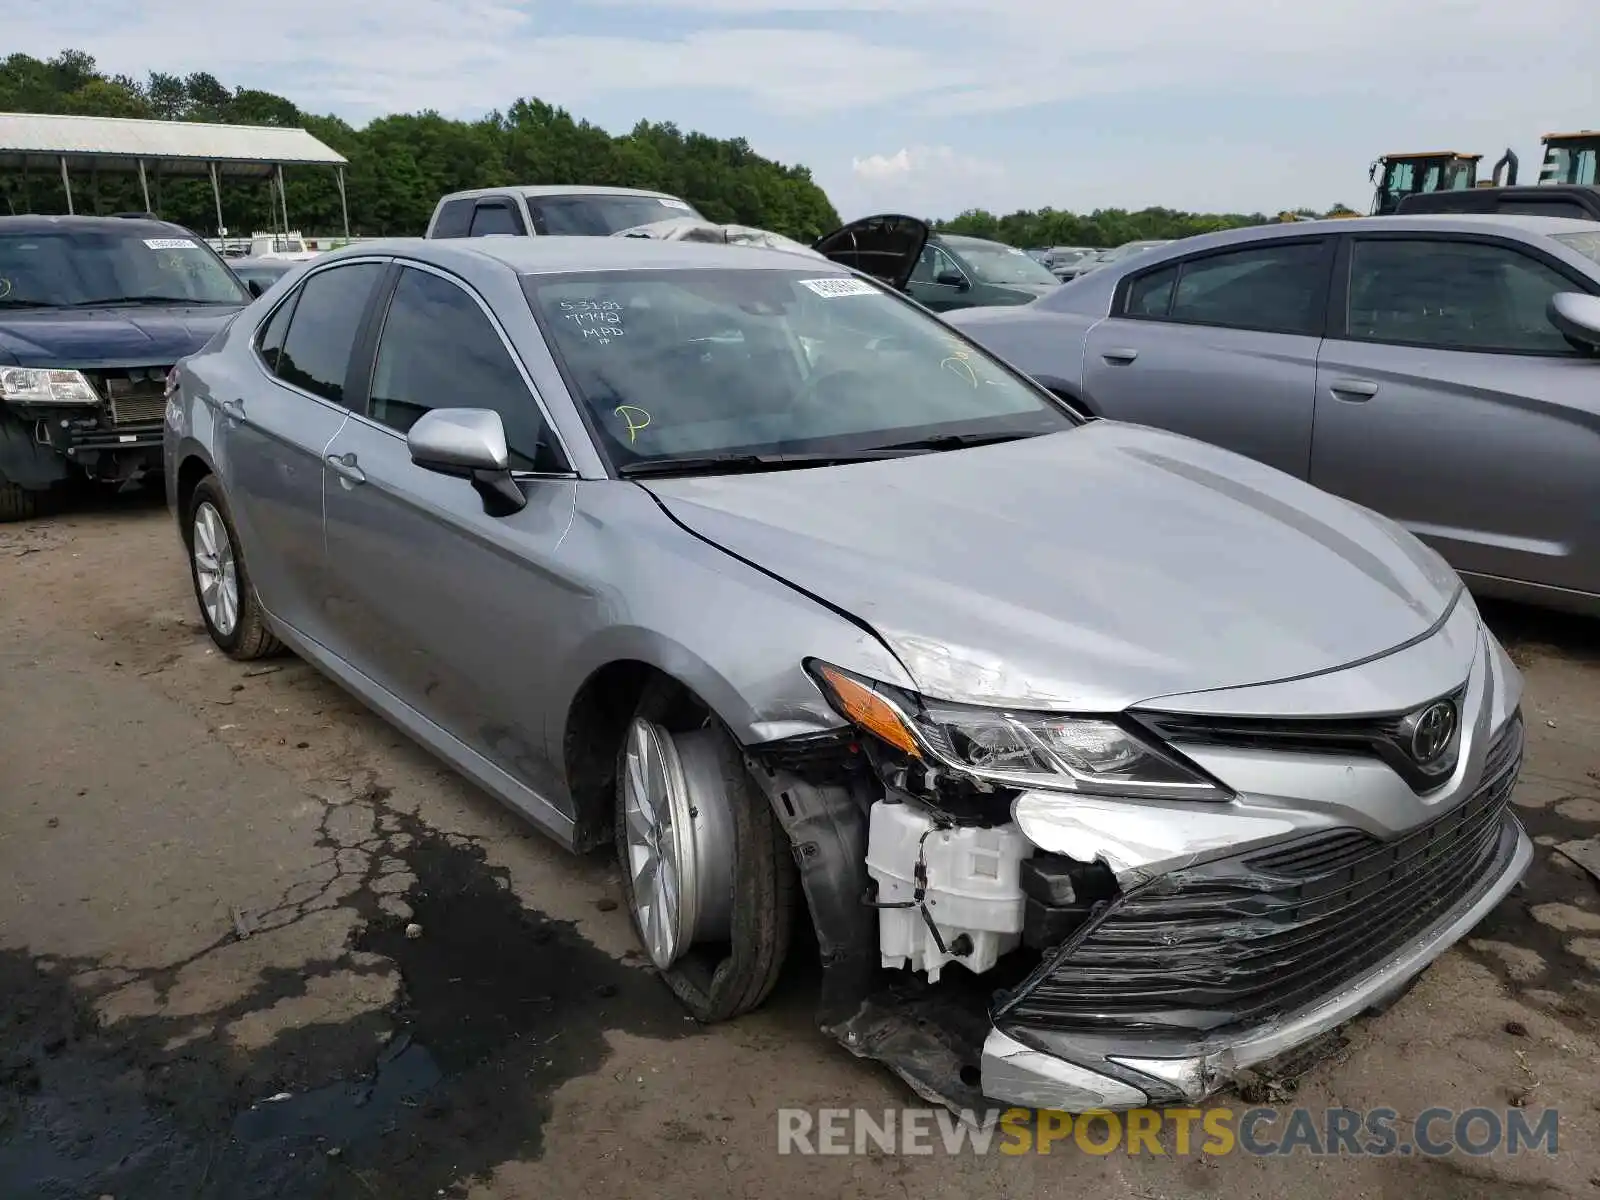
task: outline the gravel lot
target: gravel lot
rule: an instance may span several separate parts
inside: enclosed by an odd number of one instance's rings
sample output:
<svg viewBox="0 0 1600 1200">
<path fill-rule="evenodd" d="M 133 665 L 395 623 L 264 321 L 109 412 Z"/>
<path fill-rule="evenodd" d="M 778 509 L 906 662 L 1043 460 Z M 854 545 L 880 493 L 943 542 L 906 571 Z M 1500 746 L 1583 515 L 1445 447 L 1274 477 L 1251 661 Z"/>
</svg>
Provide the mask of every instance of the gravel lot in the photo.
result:
<svg viewBox="0 0 1600 1200">
<path fill-rule="evenodd" d="M 567 857 L 293 658 L 239 665 L 214 652 L 199 623 L 180 546 L 164 509 L 142 498 L 0 529 L 0 1197 L 226 1198 L 637 1195 L 700 1197 L 1253 1196 L 1324 1198 L 1600 1195 L 1600 885 L 1551 847 L 1600 833 L 1600 624 L 1505 607 L 1486 610 L 1527 673 L 1528 763 L 1516 799 L 1540 853 L 1524 887 L 1387 1012 L 1354 1024 L 1330 1053 L 1273 1094 L 1307 1106 L 1389 1106 L 1410 1117 L 1430 1106 L 1560 1108 L 1558 1156 L 1324 1159 L 1082 1154 L 1064 1143 L 1052 1155 L 779 1157 L 778 1108 L 917 1104 L 885 1071 L 853 1059 L 811 1026 L 816 967 L 798 960 L 763 1011 L 715 1030 L 690 1024 L 636 956 L 611 862 Z"/>
</svg>

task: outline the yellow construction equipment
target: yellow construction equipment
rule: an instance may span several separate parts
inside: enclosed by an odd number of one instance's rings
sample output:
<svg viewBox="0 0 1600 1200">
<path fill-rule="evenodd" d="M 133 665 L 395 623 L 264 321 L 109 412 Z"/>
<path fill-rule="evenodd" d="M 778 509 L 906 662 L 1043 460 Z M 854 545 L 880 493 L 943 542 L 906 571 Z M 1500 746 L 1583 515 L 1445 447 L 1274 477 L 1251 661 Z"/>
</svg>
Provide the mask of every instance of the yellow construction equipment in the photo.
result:
<svg viewBox="0 0 1600 1200">
<path fill-rule="evenodd" d="M 1392 213 L 1404 197 L 1425 192 L 1462 190 L 1477 187 L 1477 171 L 1482 155 L 1453 151 L 1382 154 L 1369 168 L 1369 177 L 1376 185 L 1371 214 L 1384 215 Z"/>
<path fill-rule="evenodd" d="M 1578 132 L 1545 134 L 1542 139 L 1543 157 L 1539 184 L 1570 184 L 1594 186 L 1600 185 L 1600 131 L 1587 130 Z"/>
</svg>

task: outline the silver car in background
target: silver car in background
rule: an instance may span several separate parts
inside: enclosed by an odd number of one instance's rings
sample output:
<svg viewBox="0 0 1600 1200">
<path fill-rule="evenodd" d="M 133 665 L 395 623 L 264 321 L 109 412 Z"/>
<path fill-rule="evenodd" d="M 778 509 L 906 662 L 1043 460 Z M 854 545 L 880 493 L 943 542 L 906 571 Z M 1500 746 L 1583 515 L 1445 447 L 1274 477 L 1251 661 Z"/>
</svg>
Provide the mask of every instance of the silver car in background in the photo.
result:
<svg viewBox="0 0 1600 1200">
<path fill-rule="evenodd" d="M 1064 282 L 1089 274 L 1141 252 L 1171 245 L 1171 239 L 1150 239 L 1130 241 L 1111 248 L 1091 253 L 1071 263 L 1056 273 Z"/>
<path fill-rule="evenodd" d="M 1162 427 L 1234 450 L 1390 516 L 1439 550 L 1479 591 L 1591 612 L 1600 611 L 1600 224 L 1555 217 L 1442 216 L 1355 219 L 1267 226 L 1196 237 L 1101 271 L 1024 309 L 981 309 L 949 314 L 950 322 L 1041 382 L 1100 416 Z"/>
<path fill-rule="evenodd" d="M 803 909 L 824 960 L 819 1022 L 850 1051 L 885 1062 L 924 1096 L 976 1108 L 983 1098 L 1066 1110 L 1189 1102 L 1392 996 L 1507 895 L 1532 855 L 1508 801 L 1522 759 L 1521 679 L 1445 562 L 1393 523 L 1263 465 L 1183 436 L 1081 417 L 888 286 L 828 263 L 773 250 L 648 239 L 545 237 L 381 242 L 332 253 L 267 294 L 174 373 L 167 407 L 166 478 L 203 618 L 215 645 L 240 660 L 291 648 L 569 848 L 616 846 L 626 904 L 651 963 L 695 1019 L 721 1021 L 759 1005 L 776 980 Z"/>
</svg>

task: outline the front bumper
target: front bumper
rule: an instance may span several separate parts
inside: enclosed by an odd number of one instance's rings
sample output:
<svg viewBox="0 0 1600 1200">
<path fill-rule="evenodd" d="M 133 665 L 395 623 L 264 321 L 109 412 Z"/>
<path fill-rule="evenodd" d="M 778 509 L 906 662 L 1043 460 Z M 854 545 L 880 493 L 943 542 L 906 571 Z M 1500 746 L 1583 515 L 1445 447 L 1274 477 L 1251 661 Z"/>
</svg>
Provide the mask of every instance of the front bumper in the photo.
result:
<svg viewBox="0 0 1600 1200">
<path fill-rule="evenodd" d="M 1448 692 L 1460 695 L 1461 741 L 1456 769 L 1442 786 L 1419 795 L 1383 762 L 1347 753 L 1294 753 L 1268 747 L 1178 746 L 1239 794 L 1229 804 L 1150 804 L 1026 793 L 1013 806 L 1014 817 L 1039 851 L 1083 862 L 1098 861 L 1114 871 L 1121 894 L 1051 952 L 1033 975 L 994 1005 L 981 1057 L 982 1093 L 991 1100 L 1074 1111 L 1194 1102 L 1227 1084 L 1239 1072 L 1280 1056 L 1393 997 L 1485 916 L 1522 877 L 1532 858 L 1531 844 L 1508 806 L 1521 760 L 1520 677 L 1465 597 L 1436 635 L 1394 655 L 1313 680 L 1171 699 L 1158 707 L 1177 712 L 1313 713 L 1383 709 L 1381 698 L 1423 699 Z"/>
<path fill-rule="evenodd" d="M 1223 1087 L 1241 1071 L 1284 1054 L 1399 994 L 1417 975 L 1486 916 L 1522 878 L 1532 860 L 1532 844 L 1514 816 L 1505 815 L 1492 866 L 1470 896 L 1411 942 L 1405 951 L 1348 982 L 1337 992 L 1268 1022 L 1221 1037 L 1179 1047 L 1159 1037 L 1100 1035 L 1089 1037 L 1003 1025 L 993 1028 L 984 1044 L 981 1063 L 982 1090 L 986 1097 L 1008 1103 L 1073 1112 L 1195 1102 Z"/>
</svg>

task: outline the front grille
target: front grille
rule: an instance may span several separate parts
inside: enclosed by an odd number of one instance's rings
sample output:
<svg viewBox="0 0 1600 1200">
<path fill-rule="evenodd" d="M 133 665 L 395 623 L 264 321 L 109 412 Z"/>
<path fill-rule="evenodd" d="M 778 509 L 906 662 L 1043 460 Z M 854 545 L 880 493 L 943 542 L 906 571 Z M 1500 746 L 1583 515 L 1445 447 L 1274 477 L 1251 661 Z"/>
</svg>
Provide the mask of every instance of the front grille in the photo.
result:
<svg viewBox="0 0 1600 1200">
<path fill-rule="evenodd" d="M 1455 766 L 1460 739 L 1456 737 L 1445 755 L 1425 768 L 1412 759 L 1406 747 L 1411 736 L 1407 728 L 1408 712 L 1349 718 L 1272 718 L 1180 714 L 1151 711 L 1135 713 L 1136 718 L 1163 740 L 1182 746 L 1186 744 L 1310 754 L 1352 754 L 1379 757 L 1420 794 L 1438 788 Z M 1465 693 L 1465 685 L 1435 699 L 1452 702 L 1459 713 Z"/>
<path fill-rule="evenodd" d="M 116 428 L 162 421 L 165 410 L 165 380 L 168 368 L 155 366 L 118 371 L 87 372 L 91 381 L 106 401 L 111 422 Z"/>
<path fill-rule="evenodd" d="M 1254 1023 L 1272 1014 L 1291 1011 L 1394 956 L 1404 945 L 1476 892 L 1499 849 L 1522 753 L 1523 722 L 1514 716 L 1489 750 L 1482 782 L 1467 799 L 1425 826 L 1389 842 L 1352 829 L 1314 835 L 1264 851 L 1169 873 L 1116 900 L 999 1006 L 997 1016 L 1044 1028 L 1151 1027 L 1204 1031 Z"/>
</svg>

